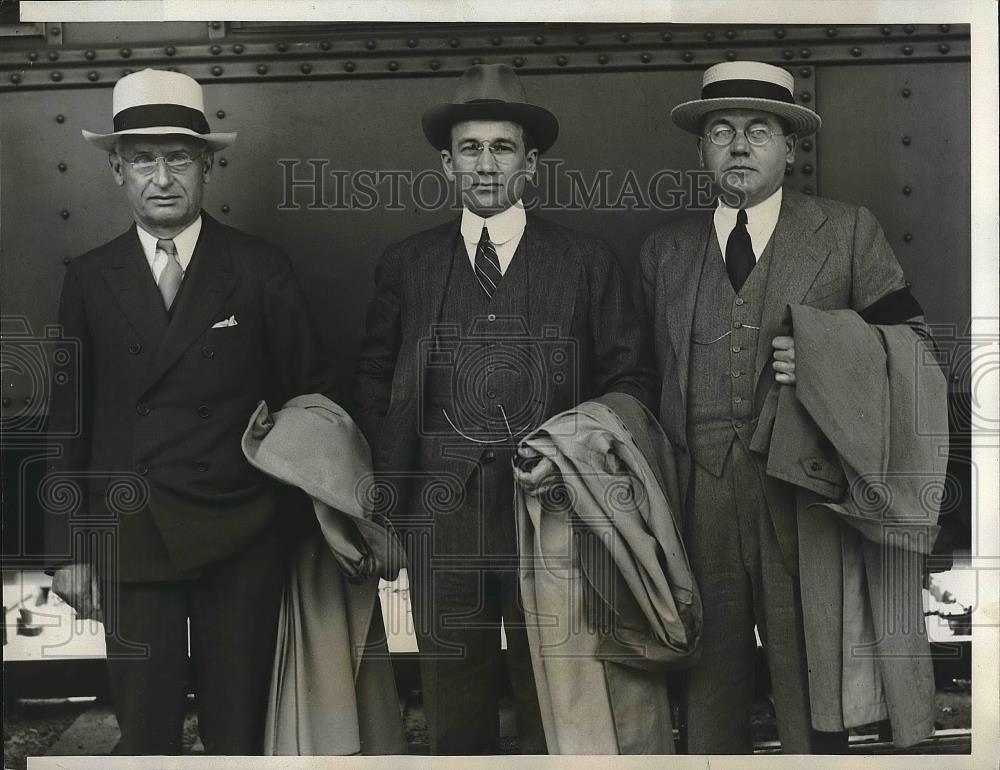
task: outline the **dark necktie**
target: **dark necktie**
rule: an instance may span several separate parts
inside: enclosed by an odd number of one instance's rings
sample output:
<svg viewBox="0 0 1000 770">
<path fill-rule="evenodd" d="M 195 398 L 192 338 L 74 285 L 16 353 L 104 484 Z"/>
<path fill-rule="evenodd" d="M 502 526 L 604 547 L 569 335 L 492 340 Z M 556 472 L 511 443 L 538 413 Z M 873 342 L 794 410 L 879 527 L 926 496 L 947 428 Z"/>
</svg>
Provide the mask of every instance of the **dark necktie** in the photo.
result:
<svg viewBox="0 0 1000 770">
<path fill-rule="evenodd" d="M 174 242 L 169 239 L 159 239 L 156 244 L 156 252 L 163 252 L 168 260 L 159 277 L 158 285 L 166 308 L 169 312 L 183 279 L 183 271 L 179 263 Z"/>
<path fill-rule="evenodd" d="M 738 293 L 744 284 L 756 263 L 751 240 L 747 227 L 747 212 L 741 208 L 738 212 L 735 226 L 728 238 L 725 256 L 727 272 L 734 290 Z"/>
<path fill-rule="evenodd" d="M 498 255 L 490 239 L 487 227 L 484 225 L 476 251 L 474 265 L 476 276 L 484 292 L 491 298 L 502 277 Z"/>
</svg>

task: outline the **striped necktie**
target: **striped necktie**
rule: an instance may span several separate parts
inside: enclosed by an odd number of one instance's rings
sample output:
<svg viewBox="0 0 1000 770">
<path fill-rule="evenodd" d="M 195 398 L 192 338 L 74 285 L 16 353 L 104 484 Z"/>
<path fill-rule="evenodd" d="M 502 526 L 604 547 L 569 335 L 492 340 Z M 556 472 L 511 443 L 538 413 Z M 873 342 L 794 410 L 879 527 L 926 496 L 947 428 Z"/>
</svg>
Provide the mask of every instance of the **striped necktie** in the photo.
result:
<svg viewBox="0 0 1000 770">
<path fill-rule="evenodd" d="M 174 241 L 170 239 L 158 239 L 156 245 L 157 252 L 163 252 L 167 260 L 165 266 L 161 272 L 157 283 L 166 308 L 169 312 L 181 284 L 184 274 L 178 259 Z"/>
<path fill-rule="evenodd" d="M 484 225 L 475 255 L 474 266 L 476 276 L 484 292 L 491 298 L 496 290 L 502 276 L 499 260 L 496 250 L 490 239 L 488 228 Z"/>
</svg>

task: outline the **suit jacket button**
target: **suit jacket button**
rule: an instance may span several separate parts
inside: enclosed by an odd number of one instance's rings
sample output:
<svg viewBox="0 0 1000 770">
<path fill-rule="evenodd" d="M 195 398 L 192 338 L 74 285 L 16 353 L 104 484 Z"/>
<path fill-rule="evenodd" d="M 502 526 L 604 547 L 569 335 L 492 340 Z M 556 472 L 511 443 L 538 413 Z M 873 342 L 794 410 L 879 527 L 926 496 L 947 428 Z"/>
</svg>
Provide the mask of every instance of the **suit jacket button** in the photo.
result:
<svg viewBox="0 0 1000 770">
<path fill-rule="evenodd" d="M 486 450 L 482 456 L 482 461 L 485 465 L 494 461 L 496 456 L 494 450 Z"/>
<path fill-rule="evenodd" d="M 810 464 L 810 469 L 815 472 L 819 472 L 822 468 L 822 464 L 817 460 L 813 460 Z"/>
<path fill-rule="evenodd" d="M 735 304 L 738 306 L 741 306 L 745 304 L 745 300 L 741 297 L 737 297 L 735 300 Z"/>
<path fill-rule="evenodd" d="M 143 403 L 139 403 L 136 408 L 137 413 L 141 416 L 145 416 L 151 413 L 151 408 L 147 404 Z"/>
<path fill-rule="evenodd" d="M 128 345 L 128 352 L 133 355 L 138 355 L 141 351 L 141 344 L 134 342 Z"/>
<path fill-rule="evenodd" d="M 208 345 L 202 347 L 201 351 L 203 356 L 210 359 L 214 357 L 215 353 L 214 349 Z"/>
<path fill-rule="evenodd" d="M 208 464 L 203 462 L 197 462 L 194 467 L 197 472 L 202 473 L 207 472 L 209 468 Z"/>
<path fill-rule="evenodd" d="M 138 463 L 134 465 L 134 470 L 139 474 L 144 476 L 147 475 L 149 469 L 147 465 L 143 463 Z"/>
<path fill-rule="evenodd" d="M 209 417 L 211 413 L 211 409 L 206 405 L 200 405 L 197 409 L 197 413 L 200 417 L 204 419 Z"/>
</svg>

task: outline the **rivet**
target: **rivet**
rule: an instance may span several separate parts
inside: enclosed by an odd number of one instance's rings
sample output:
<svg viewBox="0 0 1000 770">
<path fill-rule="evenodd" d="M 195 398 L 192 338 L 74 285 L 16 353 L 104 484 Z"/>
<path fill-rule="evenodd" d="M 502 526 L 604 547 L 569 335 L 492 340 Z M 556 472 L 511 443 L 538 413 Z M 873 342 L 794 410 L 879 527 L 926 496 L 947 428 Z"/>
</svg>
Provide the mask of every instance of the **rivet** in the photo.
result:
<svg viewBox="0 0 1000 770">
<path fill-rule="evenodd" d="M 62 80 L 62 76 L 61 72 L 55 71 L 56 72 L 52 72 L 50 76 L 53 81 L 58 82 Z"/>
<path fill-rule="evenodd" d="M 415 38 L 411 38 L 409 39 L 408 39 L 406 44 L 410 48 L 414 48 L 418 46 L 418 42 Z"/>
<path fill-rule="evenodd" d="M 517 67 L 521 67 L 524 65 L 525 61 L 523 57 L 515 57 L 513 61 L 514 66 Z"/>
<path fill-rule="evenodd" d="M 950 25 L 948 24 L 940 24 L 939 27 L 940 32 L 946 34 L 951 31 L 950 30 Z"/>
<path fill-rule="evenodd" d="M 903 98 L 908 98 L 910 97 L 912 92 L 909 88 L 906 88 L 902 89 L 901 94 Z"/>
<path fill-rule="evenodd" d="M 4 409 L 10 407 L 11 403 L 11 399 L 8 397 L 3 397 L 1 402 Z"/>
<path fill-rule="evenodd" d="M 280 42 L 276 44 L 276 50 L 282 53 L 287 52 L 288 48 L 288 44 L 284 42 Z"/>
<path fill-rule="evenodd" d="M 393 61 L 388 62 L 387 66 L 390 71 L 396 71 L 399 69 L 399 65 L 398 61 Z"/>
<path fill-rule="evenodd" d="M 732 50 L 728 51 L 727 50 L 726 56 L 727 60 L 731 61 L 735 61 L 737 58 L 737 52 Z"/>
<path fill-rule="evenodd" d="M 132 54 L 131 48 L 121 48 L 120 53 L 121 57 L 126 58 L 130 58 Z"/>
<path fill-rule="evenodd" d="M 580 45 L 585 45 L 588 41 L 588 39 L 586 35 L 578 35 L 576 38 L 576 42 Z"/>
<path fill-rule="evenodd" d="M 807 103 L 811 101 L 812 96 L 810 92 L 806 91 L 800 93 L 800 100 Z"/>
<path fill-rule="evenodd" d="M 221 66 L 216 65 L 212 67 L 211 71 L 212 75 L 217 77 L 222 75 L 224 70 Z"/>
<path fill-rule="evenodd" d="M 736 38 L 738 33 L 734 30 L 727 30 L 725 33 L 726 38 L 730 40 L 732 40 Z"/>
<path fill-rule="evenodd" d="M 941 43 L 938 47 L 939 52 L 942 54 L 947 54 L 950 50 L 950 46 L 945 43 Z"/>
<path fill-rule="evenodd" d="M 906 288 L 912 288 L 913 284 L 911 280 L 906 280 L 905 279 L 904 284 Z"/>
<path fill-rule="evenodd" d="M 556 63 L 560 66 L 565 66 L 568 62 L 568 60 L 566 56 L 558 56 L 556 60 Z"/>
<path fill-rule="evenodd" d="M 800 145 L 804 151 L 808 152 L 813 149 L 813 145 L 812 141 L 807 139 L 802 141 Z"/>
<path fill-rule="evenodd" d="M 449 46 L 453 48 L 457 48 L 461 45 L 461 41 L 457 38 L 453 38 L 449 40 Z"/>
<path fill-rule="evenodd" d="M 483 60 L 480 57 L 476 57 L 471 60 L 472 65 L 479 65 L 483 64 Z"/>
<path fill-rule="evenodd" d="M 60 211 L 60 215 L 62 219 L 67 220 L 70 216 L 70 211 L 65 209 L 64 209 Z"/>
<path fill-rule="evenodd" d="M 230 211 L 230 206 L 227 204 L 222 204 L 221 209 L 222 213 L 229 213 Z"/>
<path fill-rule="evenodd" d="M 671 42 L 673 37 L 672 32 L 668 31 L 664 31 L 661 35 L 661 39 L 665 42 Z"/>
<path fill-rule="evenodd" d="M 862 54 L 862 49 L 856 46 L 851 48 L 850 54 L 855 57 L 860 57 Z"/>
<path fill-rule="evenodd" d="M 541 35 L 536 35 L 533 39 L 534 44 L 539 45 L 541 45 L 545 43 L 545 37 Z"/>
<path fill-rule="evenodd" d="M 212 45 L 209 50 L 212 55 L 217 55 L 221 54 L 222 50 L 221 45 Z"/>
<path fill-rule="evenodd" d="M 72 261 L 70 257 L 64 257 L 62 261 L 65 267 L 70 265 Z"/>
<path fill-rule="evenodd" d="M 602 54 L 598 56 L 598 62 L 603 65 L 608 63 L 609 59 L 608 55 L 604 54 Z"/>
<path fill-rule="evenodd" d="M 907 136 L 903 136 L 902 139 L 902 143 L 905 147 L 910 145 L 912 141 L 911 137 Z"/>
<path fill-rule="evenodd" d="M 220 109 L 216 113 L 216 117 L 219 119 L 223 119 L 227 116 L 226 115 L 225 111 Z"/>
<path fill-rule="evenodd" d="M 777 28 L 774 32 L 775 36 L 780 39 L 783 39 L 786 35 L 786 31 L 782 28 Z"/>
<path fill-rule="evenodd" d="M 370 50 L 374 50 L 377 45 L 376 41 L 373 39 L 368 39 L 365 43 L 366 49 Z"/>
<path fill-rule="evenodd" d="M 59 56 L 58 52 L 54 51 L 50 51 L 48 52 L 47 53 L 47 57 L 50 61 L 54 61 L 58 60 Z"/>
<path fill-rule="evenodd" d="M 713 41 L 715 38 L 715 34 L 713 31 L 709 30 L 704 33 L 704 37 L 706 41 Z"/>
<path fill-rule="evenodd" d="M 68 167 L 66 163 L 64 162 L 59 162 L 57 166 L 57 167 L 60 172 L 64 172 L 67 171 Z"/>
<path fill-rule="evenodd" d="M 686 62 L 691 62 L 694 58 L 694 54 L 690 52 L 684 52 L 682 56 L 682 59 Z"/>
<path fill-rule="evenodd" d="M 95 82 L 99 80 L 100 76 L 97 71 L 90 71 L 87 76 L 91 82 Z"/>
<path fill-rule="evenodd" d="M 356 64 L 352 61 L 346 61 L 343 66 L 347 72 L 353 72 L 356 68 Z"/>
<path fill-rule="evenodd" d="M 55 119 L 57 123 L 61 124 L 65 122 L 65 116 L 61 114 L 57 114 L 59 115 L 56 115 Z"/>
<path fill-rule="evenodd" d="M 909 186 L 904 186 L 902 189 L 903 194 L 907 196 L 911 195 L 913 189 Z"/>
<path fill-rule="evenodd" d="M 429 63 L 430 68 L 433 70 L 437 70 L 441 67 L 440 61 L 436 60 L 431 60 Z"/>
<path fill-rule="evenodd" d="M 837 28 L 827 28 L 825 32 L 828 37 L 832 38 L 837 36 L 838 32 Z"/>
<path fill-rule="evenodd" d="M 28 60 L 33 62 L 37 60 L 38 58 L 38 53 L 34 51 L 30 51 L 27 55 Z"/>
<path fill-rule="evenodd" d="M 807 67 L 802 67 L 799 72 L 801 78 L 807 79 L 811 77 L 811 70 Z"/>
<path fill-rule="evenodd" d="M 309 63 L 303 63 L 300 67 L 300 71 L 304 74 L 309 74 L 313 71 L 313 66 Z"/>
<path fill-rule="evenodd" d="M 223 167 L 227 166 L 228 164 L 228 159 L 223 157 L 218 160 L 218 164 Z"/>
<path fill-rule="evenodd" d="M 799 53 L 800 57 L 807 59 L 811 57 L 811 51 L 807 48 L 802 48 Z"/>
<path fill-rule="evenodd" d="M 233 52 L 237 54 L 242 54 L 246 48 L 241 44 L 236 44 L 232 46 Z"/>
<path fill-rule="evenodd" d="M 490 40 L 491 44 L 495 46 L 498 46 L 502 44 L 502 38 L 499 36 L 493 36 Z"/>
<path fill-rule="evenodd" d="M 795 55 L 793 50 L 789 49 L 785 49 L 782 53 L 783 58 L 787 60 L 791 60 Z"/>
<path fill-rule="evenodd" d="M 57 37 L 61 34 L 61 31 L 59 27 L 51 27 L 50 30 L 50 34 Z"/>
<path fill-rule="evenodd" d="M 628 33 L 622 32 L 618 37 L 621 43 L 626 43 L 630 40 L 630 36 Z"/>
<path fill-rule="evenodd" d="M 802 165 L 802 173 L 808 175 L 812 174 L 813 170 L 813 166 L 809 164 Z"/>
<path fill-rule="evenodd" d="M 165 55 L 171 57 L 176 54 L 176 50 L 175 46 L 167 46 L 164 50 Z"/>
<path fill-rule="evenodd" d="M 911 242 L 913 237 L 912 234 L 907 232 L 903 236 L 903 240 L 908 243 Z"/>
<path fill-rule="evenodd" d="M 92 49 L 87 49 L 84 54 L 86 59 L 91 60 L 96 59 L 96 51 Z"/>
<path fill-rule="evenodd" d="M 803 188 L 803 193 L 807 195 L 813 195 L 814 193 L 813 189 L 810 187 L 807 187 Z"/>
<path fill-rule="evenodd" d="M 914 25 L 910 24 L 904 26 L 904 33 L 908 34 L 912 34 L 915 30 L 915 29 Z"/>
<path fill-rule="evenodd" d="M 907 56 L 912 55 L 914 49 L 912 45 L 904 45 L 902 49 L 902 53 Z"/>
<path fill-rule="evenodd" d="M 20 83 L 22 79 L 21 75 L 18 73 L 12 73 L 9 78 L 12 83 L 16 85 Z"/>
<path fill-rule="evenodd" d="M 267 65 L 263 64 L 258 64 L 256 68 L 256 72 L 260 75 L 265 75 L 268 71 Z"/>
<path fill-rule="evenodd" d="M 213 30 L 217 30 L 221 29 L 221 22 L 217 21 L 213 21 L 210 25 Z"/>
<path fill-rule="evenodd" d="M 891 35 L 893 29 L 889 26 L 882 26 L 880 31 L 883 36 L 887 36 Z"/>
</svg>

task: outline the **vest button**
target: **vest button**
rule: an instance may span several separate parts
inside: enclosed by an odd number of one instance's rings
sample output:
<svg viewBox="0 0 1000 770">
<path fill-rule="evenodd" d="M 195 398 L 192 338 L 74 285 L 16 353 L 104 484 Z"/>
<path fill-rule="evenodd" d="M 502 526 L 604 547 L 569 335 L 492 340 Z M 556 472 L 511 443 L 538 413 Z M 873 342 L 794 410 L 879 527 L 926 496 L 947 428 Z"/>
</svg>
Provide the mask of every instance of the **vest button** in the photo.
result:
<svg viewBox="0 0 1000 770">
<path fill-rule="evenodd" d="M 742 323 L 738 321 L 734 321 L 732 325 L 734 329 L 738 329 L 742 327 Z"/>
<path fill-rule="evenodd" d="M 147 465 L 143 463 L 138 463 L 134 465 L 134 470 L 139 474 L 144 476 L 147 475 L 149 469 Z"/>
<path fill-rule="evenodd" d="M 201 348 L 202 355 L 206 358 L 210 359 L 214 357 L 215 353 L 214 349 L 207 345 Z"/>
<path fill-rule="evenodd" d="M 496 397 L 496 392 L 492 390 L 488 391 L 487 392 L 487 398 L 491 399 L 495 399 Z"/>
<path fill-rule="evenodd" d="M 488 314 L 487 318 L 489 322 L 495 322 L 496 320 L 496 315 L 492 313 Z"/>
<path fill-rule="evenodd" d="M 734 398 L 734 403 L 736 404 L 740 404 L 743 402 L 743 398 L 740 396 L 738 396 Z"/>
<path fill-rule="evenodd" d="M 141 416 L 145 416 L 151 413 L 151 409 L 148 405 L 144 403 L 139 403 L 136 408 L 137 413 Z"/>
<path fill-rule="evenodd" d="M 738 345 L 734 345 L 731 349 L 733 353 L 739 354 L 742 350 L 742 347 Z"/>
<path fill-rule="evenodd" d="M 735 304 L 738 306 L 741 306 L 745 304 L 745 300 L 741 297 L 737 297 L 735 300 Z"/>
<path fill-rule="evenodd" d="M 486 450 L 482 456 L 482 463 L 487 464 L 492 463 L 496 457 L 494 450 Z"/>
<path fill-rule="evenodd" d="M 200 405 L 197 409 L 197 413 L 200 417 L 204 419 L 209 417 L 211 413 L 211 409 L 206 405 Z"/>
<path fill-rule="evenodd" d="M 138 355 L 141 351 L 141 344 L 134 342 L 128 345 L 128 352 L 133 355 Z"/>
<path fill-rule="evenodd" d="M 741 421 L 736 421 L 734 424 L 735 428 L 740 429 L 744 428 L 744 423 Z"/>
<path fill-rule="evenodd" d="M 739 378 L 742 374 L 741 370 L 733 370 L 732 375 L 733 378 Z"/>
</svg>

